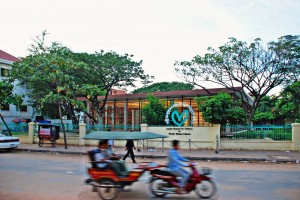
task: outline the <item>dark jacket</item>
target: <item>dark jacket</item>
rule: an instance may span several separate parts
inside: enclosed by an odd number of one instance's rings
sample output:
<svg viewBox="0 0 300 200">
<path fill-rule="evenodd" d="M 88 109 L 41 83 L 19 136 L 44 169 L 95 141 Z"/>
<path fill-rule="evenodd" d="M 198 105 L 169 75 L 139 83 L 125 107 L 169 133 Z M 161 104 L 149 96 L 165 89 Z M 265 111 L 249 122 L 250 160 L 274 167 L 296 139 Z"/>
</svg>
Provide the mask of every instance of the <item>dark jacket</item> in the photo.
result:
<svg viewBox="0 0 300 200">
<path fill-rule="evenodd" d="M 128 148 L 126 149 L 129 149 L 134 147 L 134 141 L 132 140 L 127 140 L 126 145 L 124 145 Z"/>
</svg>

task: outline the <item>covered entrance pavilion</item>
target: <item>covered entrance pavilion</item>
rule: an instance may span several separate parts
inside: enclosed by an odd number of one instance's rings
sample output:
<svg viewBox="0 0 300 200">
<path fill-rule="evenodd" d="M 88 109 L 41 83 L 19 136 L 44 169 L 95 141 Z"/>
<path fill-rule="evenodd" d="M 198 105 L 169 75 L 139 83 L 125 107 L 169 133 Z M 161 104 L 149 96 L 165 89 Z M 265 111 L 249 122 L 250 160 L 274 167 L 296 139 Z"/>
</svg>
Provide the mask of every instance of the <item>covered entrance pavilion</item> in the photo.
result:
<svg viewBox="0 0 300 200">
<path fill-rule="evenodd" d="M 140 130 L 140 125 L 142 122 L 142 114 L 141 109 L 147 102 L 146 98 L 147 94 L 145 93 L 138 94 L 112 94 L 108 96 L 105 108 L 105 113 L 102 120 L 104 125 L 104 129 L 119 130 Z M 157 97 L 165 100 L 165 105 L 167 108 L 175 103 L 179 103 L 188 105 L 193 108 L 194 114 L 194 121 L 191 125 L 191 117 L 185 122 L 184 126 L 192 126 L 196 127 L 207 126 L 211 126 L 211 123 L 205 122 L 199 109 L 194 99 L 195 97 L 208 96 L 224 92 L 228 93 L 236 98 L 242 98 L 244 103 L 251 104 L 252 100 L 240 87 L 236 87 L 231 90 L 224 88 L 218 88 L 203 90 L 205 89 L 187 90 L 164 92 L 158 92 L 150 93 Z M 87 102 L 88 112 L 93 115 L 97 118 L 97 114 L 93 111 L 93 107 L 89 102 L 85 100 Z M 93 125 L 93 121 L 86 117 L 84 121 L 85 121 L 87 125 Z M 178 112 L 182 112 L 184 107 L 178 107 Z M 101 95 L 98 99 L 102 100 L 105 98 Z"/>
</svg>

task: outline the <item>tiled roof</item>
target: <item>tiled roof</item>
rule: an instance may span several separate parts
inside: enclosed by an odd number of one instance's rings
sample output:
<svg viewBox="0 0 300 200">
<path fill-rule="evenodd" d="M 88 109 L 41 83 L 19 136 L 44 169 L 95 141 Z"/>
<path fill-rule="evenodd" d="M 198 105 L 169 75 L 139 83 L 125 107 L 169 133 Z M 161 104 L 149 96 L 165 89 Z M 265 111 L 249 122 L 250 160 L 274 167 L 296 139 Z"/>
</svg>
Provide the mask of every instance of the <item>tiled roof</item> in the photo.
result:
<svg viewBox="0 0 300 200">
<path fill-rule="evenodd" d="M 0 51 L 0 59 L 9 61 L 14 62 L 19 61 L 19 59 L 9 54 L 8 53 L 1 50 Z"/>
<path fill-rule="evenodd" d="M 232 91 L 226 88 L 216 88 L 204 90 L 205 89 L 185 90 L 176 91 L 160 92 L 156 92 L 152 93 L 154 96 L 164 98 L 168 98 L 195 97 L 199 95 L 200 96 L 204 96 L 211 95 L 208 93 L 215 94 L 216 94 L 222 91 L 229 93 L 233 93 L 233 90 L 234 90 L 237 91 L 242 91 L 242 88 L 240 87 L 234 87 Z M 129 99 L 127 100 L 140 99 L 146 99 L 147 93 L 140 93 L 138 94 L 127 94 L 113 95 L 109 95 L 107 99 L 108 101 L 119 100 L 124 100 Z M 100 96 L 99 99 L 103 99 L 104 97 L 105 96 Z M 80 100 L 84 100 L 86 98 L 79 98 Z"/>
</svg>

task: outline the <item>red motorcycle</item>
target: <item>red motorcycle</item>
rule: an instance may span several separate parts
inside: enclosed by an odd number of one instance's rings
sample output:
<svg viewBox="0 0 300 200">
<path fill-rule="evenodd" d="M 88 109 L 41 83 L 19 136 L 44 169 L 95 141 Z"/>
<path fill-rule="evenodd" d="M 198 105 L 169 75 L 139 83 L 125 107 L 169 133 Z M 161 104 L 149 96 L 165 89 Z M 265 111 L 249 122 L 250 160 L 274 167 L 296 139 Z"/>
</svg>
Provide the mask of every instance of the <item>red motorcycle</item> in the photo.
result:
<svg viewBox="0 0 300 200">
<path fill-rule="evenodd" d="M 185 190 L 188 194 L 189 193 L 194 190 L 197 195 L 201 198 L 209 198 L 215 195 L 217 189 L 216 185 L 212 179 L 209 175 L 211 174 L 212 170 L 209 168 L 201 168 L 201 171 L 199 172 L 196 167 L 197 163 L 190 163 L 189 167 L 190 167 L 192 172 L 188 181 L 186 185 Z M 152 178 L 150 182 L 149 188 L 152 194 L 158 197 L 164 197 L 168 194 L 177 194 L 177 189 L 179 186 L 179 181 L 176 176 L 169 171 L 160 169 L 154 169 L 150 171 Z"/>
</svg>

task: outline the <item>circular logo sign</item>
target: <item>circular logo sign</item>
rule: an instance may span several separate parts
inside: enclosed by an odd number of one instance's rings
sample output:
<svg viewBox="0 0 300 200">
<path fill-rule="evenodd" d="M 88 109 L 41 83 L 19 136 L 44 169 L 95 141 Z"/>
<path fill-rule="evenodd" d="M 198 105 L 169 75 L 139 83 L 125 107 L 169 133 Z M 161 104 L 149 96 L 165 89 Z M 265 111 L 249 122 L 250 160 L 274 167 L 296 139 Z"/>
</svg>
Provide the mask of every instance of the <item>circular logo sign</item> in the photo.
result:
<svg viewBox="0 0 300 200">
<path fill-rule="evenodd" d="M 185 122 L 189 119 L 189 112 L 191 115 L 191 123 L 193 126 L 194 122 L 194 113 L 193 108 L 189 105 L 188 104 L 179 102 L 180 103 L 176 103 L 169 107 L 169 108 L 166 113 L 165 120 L 166 124 L 170 124 L 169 116 L 171 113 L 171 118 L 174 124 L 180 127 L 181 126 L 183 126 Z M 184 112 L 180 113 L 176 110 L 171 111 L 174 107 L 178 107 L 180 106 L 184 107 L 189 108 L 182 111 Z"/>
</svg>

